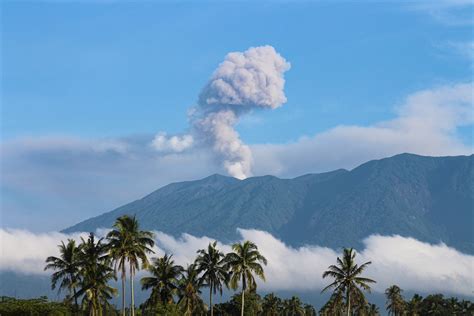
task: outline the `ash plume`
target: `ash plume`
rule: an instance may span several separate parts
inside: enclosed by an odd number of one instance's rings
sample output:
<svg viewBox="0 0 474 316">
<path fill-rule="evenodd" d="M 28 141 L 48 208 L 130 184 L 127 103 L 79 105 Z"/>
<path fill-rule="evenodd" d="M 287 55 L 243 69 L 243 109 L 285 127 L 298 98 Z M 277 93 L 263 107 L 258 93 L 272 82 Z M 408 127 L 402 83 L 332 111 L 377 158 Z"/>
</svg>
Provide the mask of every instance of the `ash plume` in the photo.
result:
<svg viewBox="0 0 474 316">
<path fill-rule="evenodd" d="M 271 46 L 263 46 L 259 47 L 253 47 L 243 52 L 235 52 L 229 53 L 215 71 L 208 82 L 199 95 L 198 103 L 190 117 L 192 138 L 195 142 L 188 141 L 183 145 L 179 140 L 190 139 L 185 137 L 177 138 L 167 138 L 159 133 L 159 146 L 154 146 L 157 150 L 177 148 L 181 151 L 198 142 L 210 146 L 229 174 L 239 179 L 243 179 L 252 175 L 252 154 L 250 148 L 241 139 L 235 127 L 241 116 L 253 110 L 262 109 L 275 109 L 281 106 L 287 101 L 284 91 L 284 73 L 290 69 L 290 64 Z"/>
</svg>

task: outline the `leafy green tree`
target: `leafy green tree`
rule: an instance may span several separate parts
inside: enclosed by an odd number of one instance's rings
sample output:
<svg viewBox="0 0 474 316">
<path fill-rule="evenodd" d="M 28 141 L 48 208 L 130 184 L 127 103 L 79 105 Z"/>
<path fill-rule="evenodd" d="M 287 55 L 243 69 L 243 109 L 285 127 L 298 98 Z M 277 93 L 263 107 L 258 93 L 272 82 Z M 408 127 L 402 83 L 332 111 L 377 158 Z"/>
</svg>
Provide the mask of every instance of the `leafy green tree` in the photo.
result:
<svg viewBox="0 0 474 316">
<path fill-rule="evenodd" d="M 131 315 L 134 316 L 135 309 L 134 298 L 134 288 L 133 283 L 136 270 L 140 270 L 140 262 L 142 263 L 142 267 L 146 268 L 149 263 L 146 255 L 153 252 L 152 248 L 154 245 L 153 234 L 148 231 L 144 231 L 140 230 L 138 222 L 135 217 L 125 215 L 118 218 L 114 224 L 113 229 L 107 235 L 109 251 L 115 265 L 115 270 L 119 269 L 121 271 L 122 291 L 122 315 L 125 316 L 125 291 L 126 269 L 126 263 L 128 263 L 130 280 L 131 302 Z"/>
<path fill-rule="evenodd" d="M 282 308 L 282 300 L 273 293 L 271 293 L 266 295 L 263 299 L 262 308 L 262 315 L 265 316 L 275 316 L 280 315 L 280 312 Z"/>
<path fill-rule="evenodd" d="M 152 291 L 150 296 L 146 302 L 146 305 L 152 307 L 160 303 L 163 305 L 174 303 L 173 296 L 178 294 L 179 280 L 183 271 L 182 267 L 174 264 L 174 260 L 172 260 L 172 255 L 165 254 L 163 257 L 152 259 L 152 264 L 146 269 L 152 276 L 141 278 L 142 290 L 146 290 L 151 289 Z"/>
<path fill-rule="evenodd" d="M 351 304 L 351 296 L 360 297 L 365 297 L 361 289 L 370 292 L 370 283 L 375 283 L 374 280 L 360 276 L 367 266 L 371 264 L 370 261 L 358 266 L 355 262 L 356 252 L 351 248 L 344 248 L 342 259 L 338 257 L 337 260 L 337 265 L 333 265 L 329 266 L 328 270 L 323 273 L 323 278 L 330 277 L 335 280 L 321 291 L 323 292 L 333 287 L 335 293 L 345 293 L 346 312 L 348 316 L 350 316 Z"/>
<path fill-rule="evenodd" d="M 199 272 L 196 268 L 196 264 L 191 264 L 184 270 L 182 278 L 179 281 L 179 294 L 180 298 L 178 304 L 180 310 L 184 316 L 191 316 L 206 315 L 206 310 L 205 305 L 203 301 L 200 296 L 201 279 L 199 277 Z"/>
<path fill-rule="evenodd" d="M 333 293 L 330 298 L 320 310 L 320 315 L 325 316 L 340 316 L 344 314 L 345 307 L 344 306 L 343 297 L 343 293 L 340 291 L 336 292 L 333 292 Z"/>
<path fill-rule="evenodd" d="M 79 271 L 80 267 L 79 262 L 79 257 L 80 249 L 76 246 L 76 242 L 72 239 L 68 239 L 67 245 L 62 241 L 58 247 L 60 253 L 59 257 L 50 256 L 46 260 L 47 265 L 45 266 L 44 270 L 49 270 L 47 269 L 55 270 L 51 277 L 51 288 L 54 290 L 59 282 L 59 292 L 63 289 L 67 289 L 69 292 L 69 297 L 74 297 L 75 309 L 78 310 L 78 303 L 76 294 L 79 278 Z"/>
<path fill-rule="evenodd" d="M 110 266 L 111 262 L 107 254 L 107 249 L 100 238 L 96 243 L 94 234 L 91 233 L 86 241 L 81 237 L 82 243 L 80 246 L 79 260 L 80 264 L 80 276 L 79 289 L 74 297 L 79 297 L 83 296 L 83 305 L 90 316 L 102 316 L 103 306 L 108 307 L 111 305 L 107 302 L 116 294 L 117 290 L 108 284 L 110 280 L 115 279 L 115 274 L 113 270 Z"/>
<path fill-rule="evenodd" d="M 70 308 L 66 304 L 62 303 L 52 302 L 48 301 L 47 297 L 43 297 L 31 299 L 18 299 L 4 296 L 0 296 L 0 315 L 5 316 L 71 316 Z"/>
<path fill-rule="evenodd" d="M 305 311 L 299 298 L 295 296 L 294 296 L 290 299 L 284 300 L 283 303 L 283 314 L 286 316 L 303 316 L 305 315 Z"/>
<path fill-rule="evenodd" d="M 404 314 L 406 310 L 406 303 L 403 298 L 402 295 L 402 290 L 397 285 L 393 285 L 386 289 L 385 294 L 387 298 L 387 310 L 389 314 L 389 315 L 400 316 Z"/>
<path fill-rule="evenodd" d="M 262 266 L 267 264 L 266 258 L 258 252 L 258 248 L 252 241 L 246 241 L 243 243 L 237 243 L 232 246 L 233 252 L 226 255 L 226 264 L 231 273 L 230 280 L 230 284 L 231 288 L 236 289 L 240 281 L 242 290 L 241 297 L 241 316 L 244 316 L 245 293 L 248 288 L 252 289 L 256 289 L 257 285 L 254 276 L 254 274 L 264 281 L 265 281 L 265 277 L 264 270 Z"/>
<path fill-rule="evenodd" d="M 218 292 L 222 295 L 223 285 L 227 285 L 229 281 L 229 275 L 225 263 L 225 254 L 217 249 L 217 242 L 213 243 L 209 243 L 207 250 L 203 249 L 197 251 L 198 255 L 195 262 L 199 273 L 202 273 L 202 278 L 205 286 L 209 287 L 209 305 L 211 316 L 214 316 L 213 309 L 212 296 Z"/>
</svg>

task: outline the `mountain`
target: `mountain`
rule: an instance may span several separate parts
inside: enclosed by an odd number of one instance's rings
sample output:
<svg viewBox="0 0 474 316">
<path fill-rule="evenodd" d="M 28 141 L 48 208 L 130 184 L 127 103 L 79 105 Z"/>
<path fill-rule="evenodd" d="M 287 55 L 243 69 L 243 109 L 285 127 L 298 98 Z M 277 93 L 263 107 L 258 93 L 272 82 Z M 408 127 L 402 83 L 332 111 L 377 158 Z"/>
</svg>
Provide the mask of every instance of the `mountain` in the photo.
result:
<svg viewBox="0 0 474 316">
<path fill-rule="evenodd" d="M 160 231 L 177 236 L 184 232 L 199 236 L 204 235 L 224 241 L 230 241 L 238 238 L 236 228 L 253 228 L 267 231 L 291 245 L 314 244 L 336 248 L 346 246 L 360 247 L 363 239 L 372 234 L 390 235 L 395 234 L 412 237 L 428 242 L 437 243 L 441 241 L 466 253 L 474 254 L 473 222 L 474 190 L 474 173 L 473 168 L 474 156 L 440 157 L 427 157 L 410 154 L 402 154 L 392 157 L 368 162 L 350 171 L 340 170 L 318 174 L 310 174 L 291 179 L 282 179 L 272 176 L 254 177 L 242 180 L 220 175 L 213 175 L 200 180 L 173 183 L 159 189 L 144 197 L 104 214 L 84 221 L 64 230 L 64 232 L 88 231 L 111 226 L 116 218 L 125 214 L 136 215 L 143 228 Z"/>
</svg>

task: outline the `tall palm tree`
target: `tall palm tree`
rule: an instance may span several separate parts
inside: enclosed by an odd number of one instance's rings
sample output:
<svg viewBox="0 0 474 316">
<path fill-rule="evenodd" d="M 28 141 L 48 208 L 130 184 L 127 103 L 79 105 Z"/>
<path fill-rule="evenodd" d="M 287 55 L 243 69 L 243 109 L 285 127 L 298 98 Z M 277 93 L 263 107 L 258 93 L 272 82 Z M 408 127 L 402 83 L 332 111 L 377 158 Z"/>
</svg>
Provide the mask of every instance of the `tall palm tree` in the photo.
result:
<svg viewBox="0 0 474 316">
<path fill-rule="evenodd" d="M 265 316 L 276 316 L 280 315 L 280 311 L 282 303 L 280 298 L 275 295 L 274 293 L 271 293 L 266 295 L 263 299 L 262 310 L 262 314 Z"/>
<path fill-rule="evenodd" d="M 225 254 L 217 249 L 217 242 L 209 243 L 207 250 L 203 249 L 197 251 L 198 255 L 195 262 L 199 273 L 203 273 L 201 278 L 205 283 L 204 285 L 209 287 L 209 307 L 211 312 L 211 316 L 213 316 L 213 309 L 212 296 L 218 291 L 222 294 L 223 285 L 227 285 L 229 280 L 229 275 L 225 263 Z"/>
<path fill-rule="evenodd" d="M 241 305 L 241 316 L 244 316 L 244 308 L 245 292 L 248 288 L 252 289 L 256 289 L 257 285 L 254 276 L 254 274 L 264 281 L 265 281 L 264 269 L 261 264 L 267 265 L 267 259 L 258 251 L 258 247 L 251 241 L 246 241 L 243 243 L 237 243 L 232 246 L 233 252 L 226 255 L 226 264 L 229 269 L 231 274 L 230 279 L 230 286 L 235 290 L 238 286 L 239 282 L 241 282 L 242 292 Z"/>
<path fill-rule="evenodd" d="M 374 280 L 360 276 L 367 266 L 371 264 L 370 261 L 358 266 L 355 262 L 356 252 L 351 248 L 344 248 L 342 259 L 338 257 L 337 260 L 337 265 L 332 265 L 328 267 L 328 270 L 323 273 L 322 278 L 331 277 L 335 280 L 321 291 L 323 292 L 333 287 L 335 293 L 345 293 L 346 308 L 346 312 L 348 316 L 350 315 L 351 303 L 351 296 L 360 297 L 364 297 L 362 289 L 370 292 L 370 288 L 369 283 L 375 283 Z"/>
<path fill-rule="evenodd" d="M 406 309 L 406 303 L 403 298 L 401 292 L 402 294 L 402 289 L 396 285 L 393 285 L 386 289 L 385 294 L 387 298 L 387 310 L 389 314 L 389 315 L 400 316 L 404 314 Z"/>
<path fill-rule="evenodd" d="M 178 306 L 183 314 L 185 316 L 194 316 L 203 315 L 207 314 L 204 302 L 199 296 L 201 293 L 200 288 L 202 285 L 202 281 L 199 277 L 199 272 L 197 269 L 195 263 L 187 266 L 183 273 L 182 277 L 179 281 L 179 294 L 180 298 L 178 302 Z"/>
<path fill-rule="evenodd" d="M 76 294 L 79 278 L 79 271 L 80 267 L 79 262 L 79 257 L 80 249 L 76 246 L 76 242 L 72 239 L 68 239 L 67 245 L 62 241 L 60 245 L 58 245 L 60 255 L 57 257 L 51 256 L 46 259 L 47 264 L 43 270 L 51 269 L 57 271 L 52 274 L 51 281 L 51 286 L 53 291 L 60 282 L 58 290 L 59 292 L 63 289 L 68 289 L 69 293 L 69 297 L 74 297 L 75 307 L 76 311 L 78 308 L 78 304 Z"/>
<path fill-rule="evenodd" d="M 121 270 L 122 290 L 122 315 L 125 316 L 125 292 L 126 270 L 126 263 L 128 263 L 130 280 L 131 302 L 131 315 L 134 316 L 135 309 L 134 298 L 134 288 L 133 284 L 135 272 L 140 269 L 140 261 L 143 268 L 149 264 L 147 254 L 153 253 L 152 247 L 154 246 L 153 234 L 148 231 L 143 231 L 139 229 L 139 224 L 135 217 L 125 215 L 118 218 L 114 224 L 113 229 L 107 235 L 110 255 L 114 261 L 115 269 Z"/>
<path fill-rule="evenodd" d="M 286 316 L 303 316 L 305 315 L 305 311 L 299 298 L 295 296 L 294 296 L 290 299 L 288 299 L 283 302 L 283 314 Z"/>
<path fill-rule="evenodd" d="M 183 269 L 180 265 L 175 265 L 171 255 L 166 254 L 162 257 L 152 259 L 152 264 L 148 266 L 147 271 L 153 275 L 149 277 L 145 277 L 141 278 L 142 290 L 152 289 L 152 293 L 146 303 L 148 306 L 157 304 L 158 303 L 167 304 L 173 302 L 173 295 L 178 294 L 179 283 L 179 279 L 182 275 Z"/>
<path fill-rule="evenodd" d="M 80 288 L 74 297 L 79 297 L 83 296 L 83 302 L 90 316 L 102 316 L 102 305 L 108 305 L 108 300 L 112 298 L 116 293 L 116 289 L 107 284 L 111 280 L 116 278 L 113 270 L 110 266 L 111 262 L 107 252 L 106 246 L 102 242 L 102 238 L 96 241 L 94 235 L 91 233 L 86 241 L 81 237 L 82 242 L 80 248 L 79 258 L 80 266 L 80 273 L 81 277 L 79 286 Z"/>
</svg>

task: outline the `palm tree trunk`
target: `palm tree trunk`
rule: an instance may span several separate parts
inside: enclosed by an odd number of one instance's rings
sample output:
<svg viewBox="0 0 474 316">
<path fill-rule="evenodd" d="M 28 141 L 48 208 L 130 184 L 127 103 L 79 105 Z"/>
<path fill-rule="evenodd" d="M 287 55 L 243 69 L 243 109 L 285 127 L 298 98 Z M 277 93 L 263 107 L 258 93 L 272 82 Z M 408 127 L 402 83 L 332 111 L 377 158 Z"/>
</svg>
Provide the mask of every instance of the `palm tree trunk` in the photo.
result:
<svg viewBox="0 0 474 316">
<path fill-rule="evenodd" d="M 130 265 L 130 279 L 131 297 L 131 316 L 133 316 L 135 315 L 134 302 L 134 289 L 133 285 L 134 273 L 132 265 Z"/>
<path fill-rule="evenodd" d="M 77 315 L 78 313 L 79 308 L 78 307 L 77 294 L 76 290 L 77 289 L 73 288 L 73 292 L 75 305 L 74 315 Z"/>
<path fill-rule="evenodd" d="M 125 284 L 126 274 L 125 267 L 123 264 L 122 269 L 122 277 L 121 275 L 122 283 L 122 316 L 126 316 L 125 305 Z"/>
<path fill-rule="evenodd" d="M 244 298 L 245 300 L 244 292 L 246 291 L 242 290 L 242 294 L 241 299 L 242 303 L 241 310 L 241 316 L 244 316 Z"/>
<path fill-rule="evenodd" d="M 245 276 L 246 275 L 242 274 L 242 294 L 241 299 L 242 303 L 241 310 L 241 316 L 244 316 L 244 303 L 245 297 L 244 295 L 246 287 Z"/>
<path fill-rule="evenodd" d="M 350 296 L 349 287 L 346 291 L 346 295 L 347 307 L 347 316 L 350 316 Z"/>
<path fill-rule="evenodd" d="M 210 282 L 210 291 L 209 295 L 210 293 L 209 303 L 211 314 L 211 316 L 213 316 L 213 312 L 212 297 L 212 282 Z"/>
</svg>

